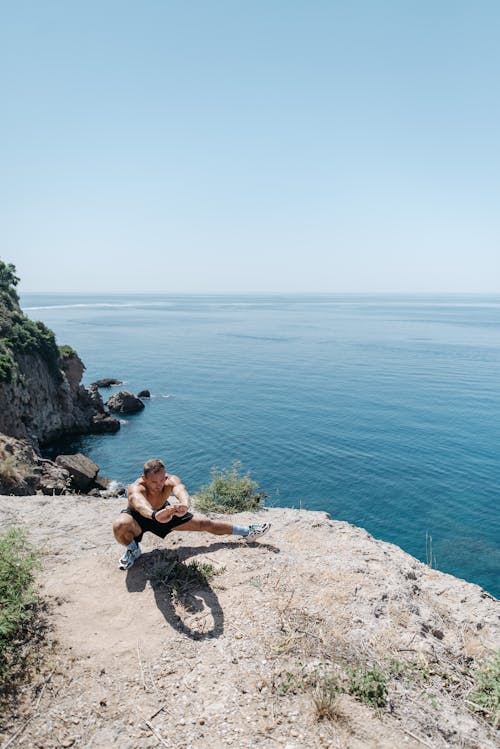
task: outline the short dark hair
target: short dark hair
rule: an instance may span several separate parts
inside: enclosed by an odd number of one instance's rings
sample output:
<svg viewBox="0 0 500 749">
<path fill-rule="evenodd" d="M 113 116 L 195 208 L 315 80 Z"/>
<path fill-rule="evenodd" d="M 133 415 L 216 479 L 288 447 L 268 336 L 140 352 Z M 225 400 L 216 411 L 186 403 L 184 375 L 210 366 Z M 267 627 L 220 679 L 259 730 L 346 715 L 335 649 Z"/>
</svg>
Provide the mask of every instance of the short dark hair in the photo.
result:
<svg viewBox="0 0 500 749">
<path fill-rule="evenodd" d="M 158 459 L 152 459 L 147 461 L 144 465 L 143 470 L 143 475 L 147 477 L 151 473 L 157 473 L 161 471 L 161 470 L 165 470 L 165 466 L 162 460 Z"/>
</svg>

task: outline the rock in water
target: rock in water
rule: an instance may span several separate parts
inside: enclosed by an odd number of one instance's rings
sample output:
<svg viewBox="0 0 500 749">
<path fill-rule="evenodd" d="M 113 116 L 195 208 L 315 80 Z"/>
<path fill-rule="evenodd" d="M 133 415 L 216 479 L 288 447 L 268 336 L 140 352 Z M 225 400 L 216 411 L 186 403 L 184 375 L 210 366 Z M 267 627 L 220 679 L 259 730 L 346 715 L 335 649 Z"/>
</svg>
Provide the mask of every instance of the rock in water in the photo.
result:
<svg viewBox="0 0 500 749">
<path fill-rule="evenodd" d="M 106 404 L 110 411 L 121 413 L 133 413 L 139 411 L 144 408 L 144 403 L 135 395 L 127 391 L 119 391 L 110 397 Z"/>
<path fill-rule="evenodd" d="M 140 398 L 144 397 L 145 398 L 150 398 L 151 396 L 150 391 L 147 389 L 143 389 L 145 390 L 141 390 L 138 394 L 137 397 Z"/>
<path fill-rule="evenodd" d="M 91 387 L 106 388 L 117 385 L 123 384 L 123 382 L 119 380 L 112 378 L 104 378 L 91 383 Z"/>
</svg>

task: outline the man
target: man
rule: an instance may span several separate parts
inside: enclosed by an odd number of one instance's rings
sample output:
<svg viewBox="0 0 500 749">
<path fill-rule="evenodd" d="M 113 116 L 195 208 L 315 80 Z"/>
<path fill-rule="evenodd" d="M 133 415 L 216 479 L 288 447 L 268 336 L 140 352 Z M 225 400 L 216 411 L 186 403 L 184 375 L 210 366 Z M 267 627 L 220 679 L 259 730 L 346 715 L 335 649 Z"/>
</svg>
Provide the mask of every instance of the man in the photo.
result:
<svg viewBox="0 0 500 749">
<path fill-rule="evenodd" d="M 158 459 L 152 459 L 145 463 L 142 476 L 135 481 L 128 489 L 128 506 L 113 523 L 113 531 L 117 541 L 127 547 L 119 562 L 119 568 L 125 570 L 132 566 L 142 553 L 139 544 L 145 532 L 151 532 L 163 538 L 175 528 L 180 531 L 198 531 L 207 532 L 217 535 L 240 535 L 247 541 L 253 541 L 267 533 L 271 526 L 267 523 L 259 525 L 237 526 L 225 521 L 213 520 L 201 516 L 195 517 L 189 512 L 190 497 L 179 477 L 167 473 L 163 462 Z M 171 494 L 175 497 L 175 502 L 170 501 Z"/>
</svg>

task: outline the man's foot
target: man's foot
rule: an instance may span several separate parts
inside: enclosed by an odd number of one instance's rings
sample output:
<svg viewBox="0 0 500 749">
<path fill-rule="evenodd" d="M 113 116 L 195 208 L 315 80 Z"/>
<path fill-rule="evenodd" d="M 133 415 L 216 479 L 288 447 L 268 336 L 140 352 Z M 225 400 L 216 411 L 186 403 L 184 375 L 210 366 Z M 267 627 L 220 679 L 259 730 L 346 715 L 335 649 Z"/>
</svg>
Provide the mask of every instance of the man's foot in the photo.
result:
<svg viewBox="0 0 500 749">
<path fill-rule="evenodd" d="M 248 535 L 244 537 L 244 540 L 248 542 L 252 542 L 256 540 L 265 534 L 269 531 L 271 527 L 271 523 L 265 523 L 258 525 L 250 525 Z"/>
<path fill-rule="evenodd" d="M 124 553 L 119 562 L 119 569 L 126 570 L 133 566 L 136 560 L 141 556 L 142 552 L 138 544 L 133 540 L 126 548 Z"/>
</svg>

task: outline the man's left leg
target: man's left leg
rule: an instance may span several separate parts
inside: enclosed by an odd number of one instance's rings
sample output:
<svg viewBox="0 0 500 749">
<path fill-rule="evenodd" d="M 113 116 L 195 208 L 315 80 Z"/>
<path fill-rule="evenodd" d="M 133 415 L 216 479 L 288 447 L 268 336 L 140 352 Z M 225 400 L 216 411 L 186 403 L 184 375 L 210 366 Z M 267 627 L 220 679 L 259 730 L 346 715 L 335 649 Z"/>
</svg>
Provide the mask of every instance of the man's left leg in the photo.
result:
<svg viewBox="0 0 500 749">
<path fill-rule="evenodd" d="M 175 527 L 175 531 L 185 531 L 206 532 L 217 535 L 238 535 L 243 537 L 250 541 L 252 541 L 268 532 L 271 526 L 268 522 L 260 525 L 238 526 L 226 521 L 214 520 L 207 518 L 198 516 L 193 518 L 187 522 Z"/>
</svg>

